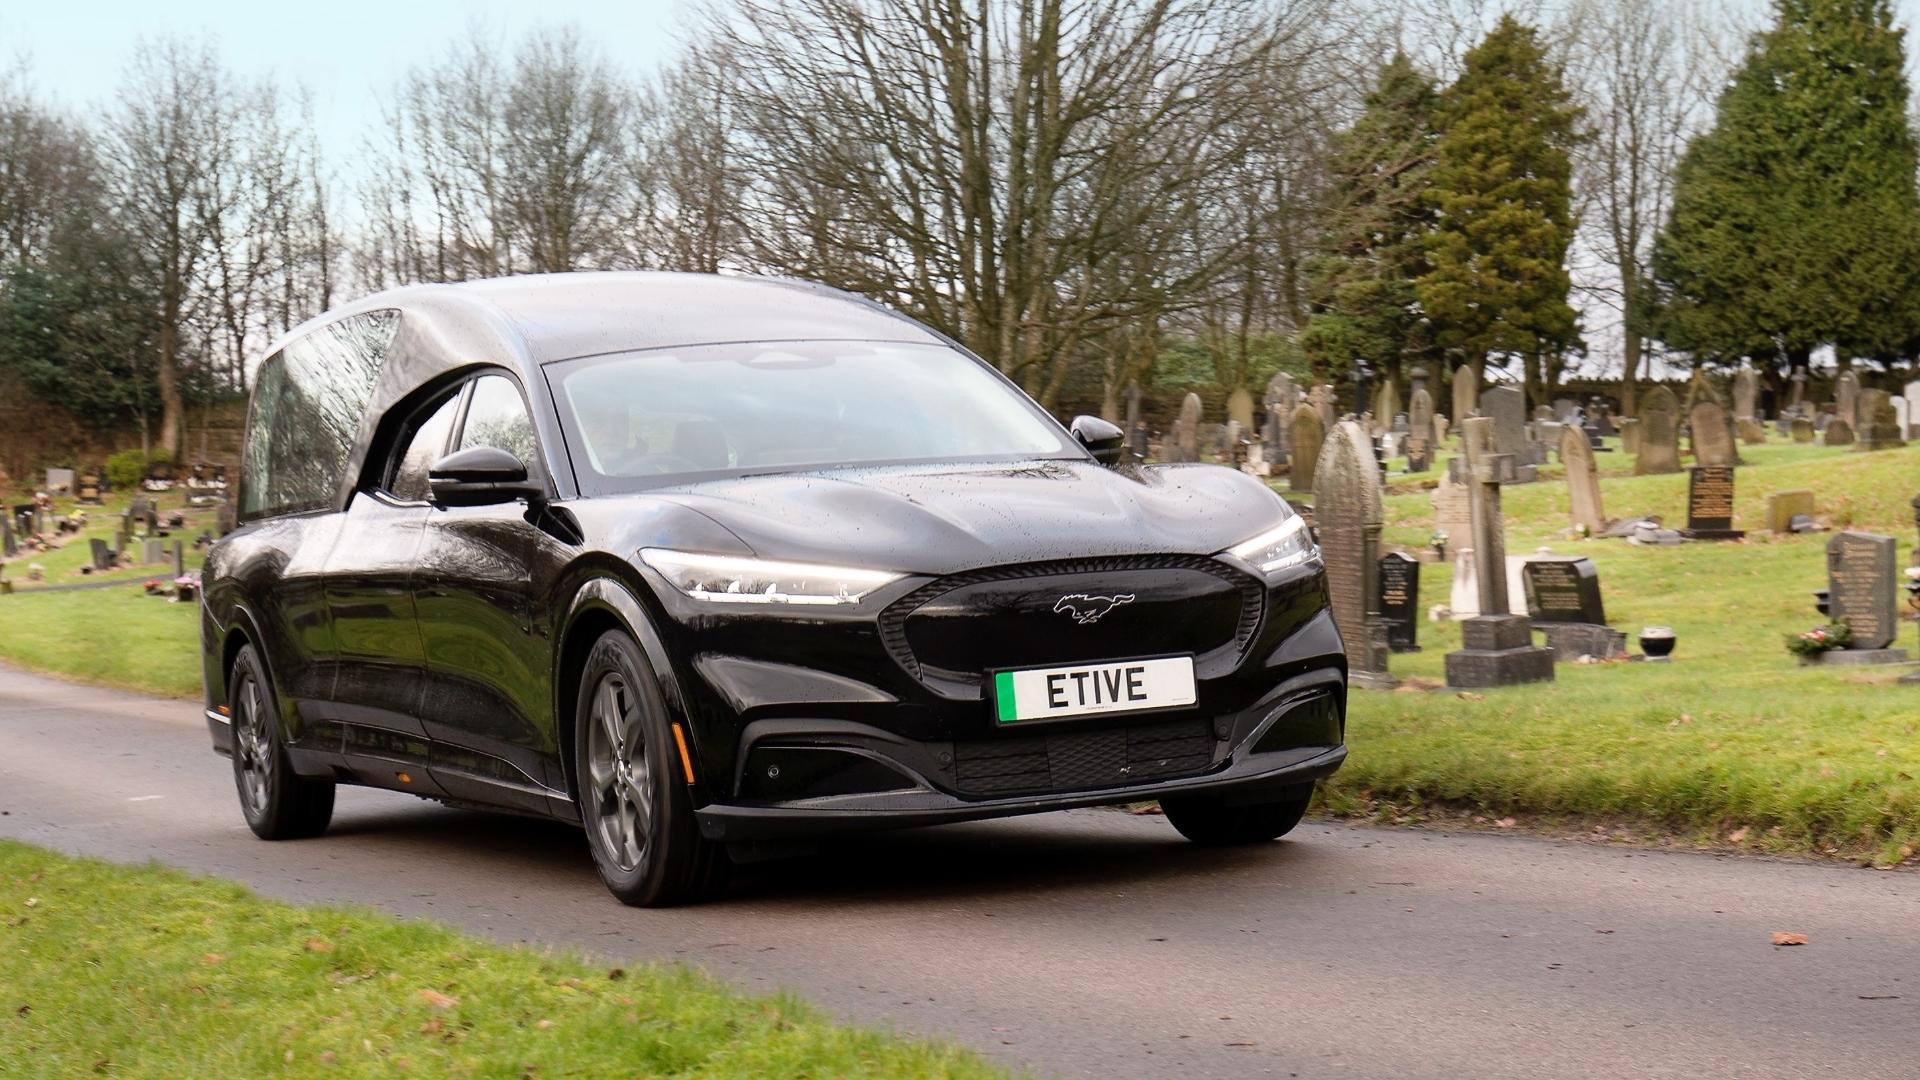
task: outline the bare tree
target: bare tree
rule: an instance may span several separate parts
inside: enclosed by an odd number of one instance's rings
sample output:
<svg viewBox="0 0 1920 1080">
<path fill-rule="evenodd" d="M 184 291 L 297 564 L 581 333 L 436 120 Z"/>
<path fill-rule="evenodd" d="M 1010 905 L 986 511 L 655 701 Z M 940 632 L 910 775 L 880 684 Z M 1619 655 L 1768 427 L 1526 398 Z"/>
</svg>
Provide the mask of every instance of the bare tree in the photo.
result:
<svg viewBox="0 0 1920 1080">
<path fill-rule="evenodd" d="M 46 260 L 57 231 L 81 209 L 92 205 L 95 199 L 96 169 L 88 134 L 34 99 L 29 90 L 23 68 L 0 75 L 0 262 L 33 263 Z"/>
<path fill-rule="evenodd" d="M 663 73 L 635 113 L 637 129 L 633 142 L 631 192 L 639 202 L 641 226 L 633 236 L 632 263 L 684 271 L 712 273 L 741 264 L 745 243 L 742 228 L 746 176 L 733 132 L 737 122 L 733 86 L 739 75 L 725 47 L 699 43 Z"/>
</svg>

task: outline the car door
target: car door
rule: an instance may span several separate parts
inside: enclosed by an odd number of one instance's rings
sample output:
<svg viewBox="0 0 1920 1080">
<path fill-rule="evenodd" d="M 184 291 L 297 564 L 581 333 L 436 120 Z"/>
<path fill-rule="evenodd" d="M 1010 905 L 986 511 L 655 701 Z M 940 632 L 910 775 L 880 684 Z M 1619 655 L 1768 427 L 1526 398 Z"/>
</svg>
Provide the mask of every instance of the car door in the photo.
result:
<svg viewBox="0 0 1920 1080">
<path fill-rule="evenodd" d="M 458 392 L 446 392 L 412 408 L 389 446 L 375 448 L 386 459 L 376 472 L 379 482 L 354 493 L 323 574 L 336 658 L 336 672 L 328 718 L 342 727 L 343 753 L 364 782 L 426 794 L 443 794 L 431 779 L 428 735 L 418 714 L 424 689 L 425 657 L 410 587 L 413 567 L 429 514 L 427 471 L 447 450 L 460 403 Z"/>
<path fill-rule="evenodd" d="M 494 506 L 434 508 L 428 516 L 411 584 L 427 666 L 420 715 L 434 746 L 434 777 L 451 795 L 548 812 L 566 789 L 552 713 L 553 615 L 549 606 L 555 580 L 572 553 L 561 541 L 529 523 L 527 506 L 513 502 Z M 516 454 L 536 480 L 547 475 L 519 383 L 504 373 L 487 373 L 472 380 L 452 448 L 495 446 Z"/>
</svg>

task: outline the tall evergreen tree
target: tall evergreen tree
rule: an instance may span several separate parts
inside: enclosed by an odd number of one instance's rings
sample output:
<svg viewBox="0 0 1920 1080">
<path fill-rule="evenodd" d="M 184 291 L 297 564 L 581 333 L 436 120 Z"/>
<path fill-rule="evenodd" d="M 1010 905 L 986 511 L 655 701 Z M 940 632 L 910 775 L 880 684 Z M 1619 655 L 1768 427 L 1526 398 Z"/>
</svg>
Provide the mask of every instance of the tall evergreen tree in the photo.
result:
<svg viewBox="0 0 1920 1080">
<path fill-rule="evenodd" d="M 1719 100 L 1715 127 L 1692 141 L 1677 171 L 1672 216 L 1655 249 L 1654 271 L 1663 302 L 1656 329 L 1670 347 L 1690 351 L 1701 362 L 1733 362 L 1743 355 L 1780 369 L 1803 365 L 1812 349 L 1833 344 L 1844 362 L 1855 355 L 1890 362 L 1920 336 L 1920 196 L 1915 195 L 1916 143 L 1907 116 L 1909 90 L 1904 73 L 1903 31 L 1894 29 L 1891 0 L 1775 0 L 1776 25 L 1755 37 L 1744 62 Z"/>
<path fill-rule="evenodd" d="M 1564 86 L 1559 66 L 1548 56 L 1536 30 L 1506 14 L 1482 42 L 1465 56 L 1462 73 L 1441 95 L 1431 200 L 1439 215 L 1428 247 L 1433 269 L 1416 283 L 1420 303 L 1434 324 L 1436 343 L 1483 375 L 1489 360 L 1501 365 L 1520 358 L 1528 391 L 1544 394 L 1552 363 L 1579 342 L 1577 318 L 1567 301 L 1570 280 L 1564 259 L 1573 235 L 1569 154 L 1580 115 Z"/>
<path fill-rule="evenodd" d="M 1413 283 L 1430 268 L 1425 247 L 1435 212 L 1427 196 L 1435 142 L 1434 115 L 1439 99 L 1434 85 L 1405 55 L 1396 55 L 1382 71 L 1378 86 L 1364 99 L 1364 111 L 1350 130 L 1339 136 L 1331 162 L 1332 196 L 1322 253 L 1310 263 L 1312 314 L 1299 341 L 1317 376 L 1339 379 L 1357 358 L 1370 359 L 1396 380 L 1403 365 L 1424 358 L 1431 348 L 1430 331 Z"/>
</svg>

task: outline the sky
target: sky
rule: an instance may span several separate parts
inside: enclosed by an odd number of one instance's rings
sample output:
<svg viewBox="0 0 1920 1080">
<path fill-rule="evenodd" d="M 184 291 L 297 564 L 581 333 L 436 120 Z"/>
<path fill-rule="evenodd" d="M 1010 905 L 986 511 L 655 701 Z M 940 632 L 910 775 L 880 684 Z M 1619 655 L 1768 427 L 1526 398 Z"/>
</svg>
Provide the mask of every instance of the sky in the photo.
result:
<svg viewBox="0 0 1920 1080">
<path fill-rule="evenodd" d="M 311 92 L 324 156 L 338 167 L 358 154 L 362 138 L 379 114 L 380 100 L 409 68 L 437 60 L 451 43 L 477 29 L 511 43 L 535 26 L 573 24 L 614 63 L 636 73 L 648 72 L 672 55 L 683 14 L 694 7 L 693 0 L 489 0 L 330 0 L 318 4 L 229 0 L 11 0 L 0 4 L 0 68 L 25 59 L 31 85 L 43 97 L 81 114 L 111 100 L 119 75 L 141 38 L 212 36 L 231 70 L 244 77 L 272 76 L 286 90 L 300 84 Z"/>
</svg>

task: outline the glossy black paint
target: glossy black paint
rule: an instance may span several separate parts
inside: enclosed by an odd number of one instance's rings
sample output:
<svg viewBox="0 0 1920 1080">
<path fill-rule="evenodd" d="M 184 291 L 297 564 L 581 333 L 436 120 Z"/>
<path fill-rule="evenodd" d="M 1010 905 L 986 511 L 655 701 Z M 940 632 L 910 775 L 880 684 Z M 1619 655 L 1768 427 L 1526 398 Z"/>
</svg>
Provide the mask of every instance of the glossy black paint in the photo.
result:
<svg viewBox="0 0 1920 1080">
<path fill-rule="evenodd" d="M 401 321 L 334 506 L 307 514 L 247 521 L 209 553 L 201 632 L 211 732 L 220 747 L 228 665 L 241 642 L 255 642 L 270 672 L 294 765 L 301 773 L 576 821 L 567 766 L 580 658 L 601 631 L 623 627 L 639 641 L 688 740 L 702 831 L 729 841 L 970 818 L 1207 790 L 1261 802 L 1334 770 L 1344 756 L 1345 663 L 1317 562 L 1270 582 L 1223 552 L 1292 514 L 1264 484 L 1232 470 L 1196 465 L 1103 468 L 1092 455 L 1017 463 L 885 466 L 732 477 L 614 497 L 580 498 L 541 364 L 596 352 L 737 340 L 940 340 L 931 331 L 860 300 L 793 283 L 677 275 L 571 275 L 396 290 L 342 310 L 398 309 Z M 384 493 L 405 416 L 479 372 L 509 375 L 522 389 L 542 460 L 525 463 L 536 497 L 486 505 L 407 503 Z M 981 678 L 995 668 L 1179 653 L 1195 655 L 1199 702 L 1191 711 L 1058 722 L 1043 732 L 995 730 Z M 855 604 L 826 607 L 729 606 L 685 597 L 637 557 L 647 547 L 887 569 L 907 575 Z M 1058 612 L 1060 595 L 1127 592 L 1135 601 L 1088 625 Z"/>
</svg>

